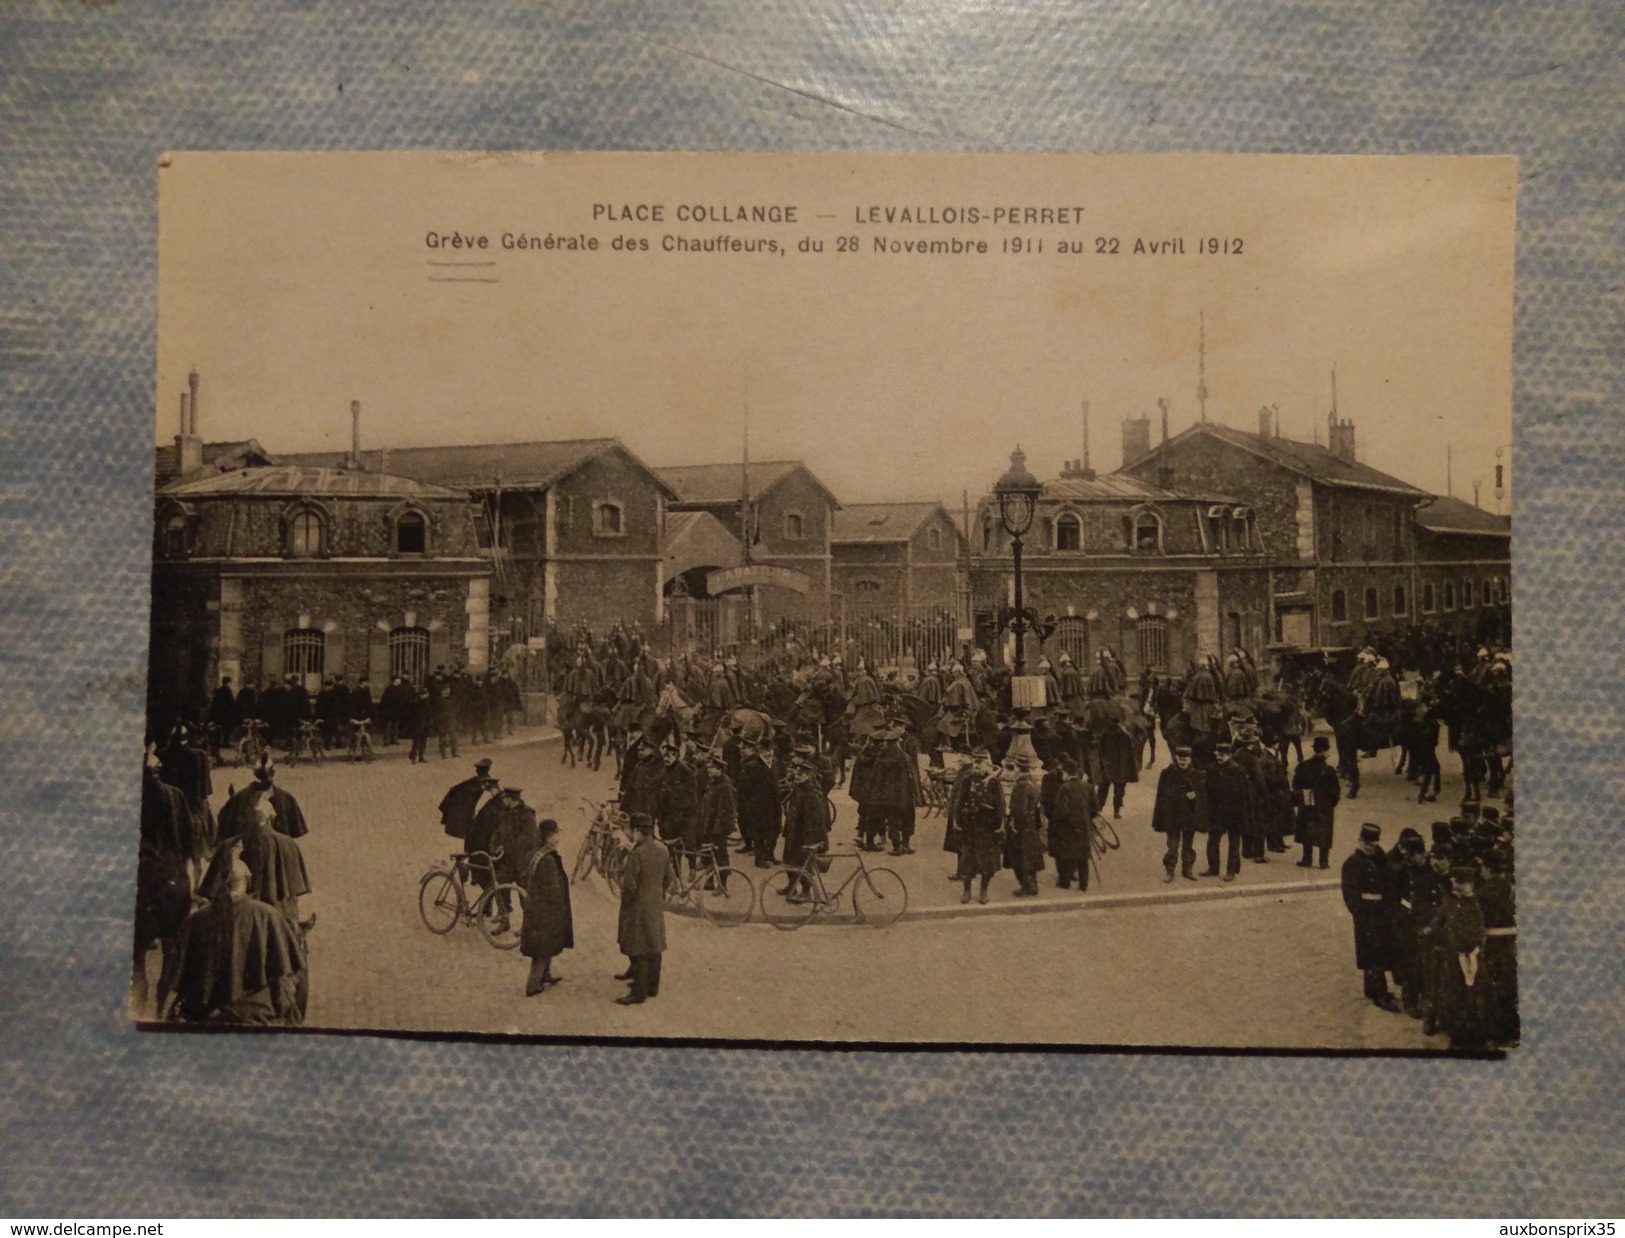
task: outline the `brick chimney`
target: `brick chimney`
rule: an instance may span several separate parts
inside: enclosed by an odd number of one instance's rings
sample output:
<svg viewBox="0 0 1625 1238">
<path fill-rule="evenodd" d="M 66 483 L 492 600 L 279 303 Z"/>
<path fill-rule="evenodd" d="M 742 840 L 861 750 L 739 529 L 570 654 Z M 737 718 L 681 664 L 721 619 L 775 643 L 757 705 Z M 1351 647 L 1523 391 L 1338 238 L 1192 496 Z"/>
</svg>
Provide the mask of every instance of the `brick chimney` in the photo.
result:
<svg viewBox="0 0 1625 1238">
<path fill-rule="evenodd" d="M 359 470 L 361 466 L 361 437 L 360 433 L 361 405 L 359 400 L 352 400 L 351 405 L 352 429 L 352 438 L 351 447 L 345 458 L 345 468 L 352 470 Z"/>
<path fill-rule="evenodd" d="M 1355 463 L 1355 427 L 1352 419 L 1338 419 L 1336 371 L 1334 366 L 1331 376 L 1331 406 L 1328 416 L 1328 449 L 1333 456 L 1349 464 Z"/>
<path fill-rule="evenodd" d="M 1173 482 L 1173 470 L 1166 450 L 1169 442 L 1169 424 L 1170 400 L 1166 398 L 1158 398 L 1157 403 L 1160 411 L 1161 433 L 1161 445 L 1163 449 L 1163 455 L 1158 468 L 1158 484 L 1165 489 L 1171 489 Z"/>
<path fill-rule="evenodd" d="M 203 463 L 202 440 L 198 433 L 198 394 L 200 378 L 194 368 L 188 375 L 189 393 L 181 394 L 180 432 L 176 437 L 176 455 L 178 476 L 183 477 L 201 468 Z"/>
<path fill-rule="evenodd" d="M 1149 417 L 1125 418 L 1122 427 L 1123 462 L 1126 464 L 1148 454 L 1151 449 L 1151 425 Z"/>
<path fill-rule="evenodd" d="M 1274 438 L 1274 424 L 1273 417 L 1274 411 L 1271 406 L 1265 406 L 1260 408 L 1258 415 L 1258 436 L 1265 439 Z"/>
</svg>

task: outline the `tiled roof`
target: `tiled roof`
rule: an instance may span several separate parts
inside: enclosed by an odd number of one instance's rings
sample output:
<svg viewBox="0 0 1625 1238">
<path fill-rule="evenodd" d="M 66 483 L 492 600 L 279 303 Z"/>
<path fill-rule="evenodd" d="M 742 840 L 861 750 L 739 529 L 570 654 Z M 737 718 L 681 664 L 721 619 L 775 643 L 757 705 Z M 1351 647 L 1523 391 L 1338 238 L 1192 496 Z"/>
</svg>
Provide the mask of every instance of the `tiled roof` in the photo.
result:
<svg viewBox="0 0 1625 1238">
<path fill-rule="evenodd" d="M 945 510 L 940 502 L 925 501 L 851 505 L 835 513 L 831 543 L 892 543 L 908 541 L 934 513 Z"/>
<path fill-rule="evenodd" d="M 172 484 L 159 491 L 163 496 L 184 499 L 238 495 L 268 497 L 329 496 L 334 497 L 388 497 L 466 501 L 466 492 L 437 486 L 396 475 L 362 471 L 348 471 L 298 464 L 282 464 L 274 466 L 249 468 Z"/>
<path fill-rule="evenodd" d="M 1077 502 L 1112 501 L 1147 502 L 1197 498 L 1230 501 L 1222 496 L 1208 496 L 1167 490 L 1126 474 L 1115 473 L 1090 477 L 1066 477 L 1043 482 L 1042 499 L 1052 501 Z"/>
<path fill-rule="evenodd" d="M 558 482 L 606 451 L 620 450 L 645 470 L 653 472 L 615 437 L 590 439 L 404 448 L 362 452 L 360 459 L 365 468 L 436 485 L 466 490 L 492 489 L 498 484 L 511 489 L 545 488 Z M 307 466 L 336 469 L 345 461 L 344 451 L 287 454 L 279 458 Z"/>
<path fill-rule="evenodd" d="M 1370 489 L 1424 496 L 1426 491 L 1362 463 L 1344 460 L 1324 446 L 1278 437 L 1265 437 L 1230 427 L 1208 422 L 1195 425 L 1178 435 L 1173 442 L 1193 434 L 1205 434 L 1258 455 L 1287 469 L 1328 485 Z"/>
<path fill-rule="evenodd" d="M 739 541 L 722 522 L 707 511 L 670 513 L 667 518 L 664 552 L 668 575 L 674 576 L 698 566 L 730 567 L 738 564 L 742 557 Z"/>
<path fill-rule="evenodd" d="M 1511 536 L 1511 517 L 1491 513 L 1462 500 L 1447 496 L 1439 496 L 1417 510 L 1416 523 L 1430 532 L 1453 534 L 1470 534 L 1496 536 Z"/>
<path fill-rule="evenodd" d="M 680 503 L 713 505 L 740 501 L 742 488 L 741 462 L 714 464 L 664 466 L 655 471 L 673 489 Z M 750 461 L 748 468 L 751 500 L 758 499 L 795 471 L 806 469 L 800 460 L 784 461 Z M 810 471 L 806 470 L 813 482 L 829 493 Z"/>
</svg>

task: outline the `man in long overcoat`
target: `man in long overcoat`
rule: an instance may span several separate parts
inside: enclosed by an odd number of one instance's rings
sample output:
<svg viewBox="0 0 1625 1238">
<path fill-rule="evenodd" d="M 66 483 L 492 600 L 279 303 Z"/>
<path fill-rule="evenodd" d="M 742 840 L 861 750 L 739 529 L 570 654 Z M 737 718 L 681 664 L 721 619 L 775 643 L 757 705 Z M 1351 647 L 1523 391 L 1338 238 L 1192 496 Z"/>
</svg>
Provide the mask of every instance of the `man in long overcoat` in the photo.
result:
<svg viewBox="0 0 1625 1238">
<path fill-rule="evenodd" d="M 1331 743 L 1324 735 L 1314 738 L 1312 755 L 1294 769 L 1292 788 L 1297 817 L 1297 839 L 1303 847 L 1303 858 L 1298 862 L 1297 867 L 1309 868 L 1313 866 L 1313 852 L 1318 849 L 1320 869 L 1329 868 L 1329 854 L 1333 839 L 1336 807 L 1341 797 L 1341 789 L 1337 773 L 1329 765 L 1326 758 Z"/>
<path fill-rule="evenodd" d="M 1173 748 L 1173 762 L 1163 770 L 1159 778 L 1152 822 L 1153 831 L 1165 834 L 1168 841 L 1163 861 L 1166 882 L 1172 882 L 1177 863 L 1182 876 L 1190 880 L 1197 880 L 1193 870 L 1195 859 L 1194 836 L 1207 830 L 1207 805 L 1205 776 L 1193 766 L 1191 749 L 1185 745 Z"/>
<path fill-rule="evenodd" d="M 573 918 L 569 884 L 557 846 L 559 827 L 556 820 L 549 818 L 538 822 L 539 844 L 527 860 L 522 877 L 526 893 L 520 940 L 520 952 L 531 960 L 525 993 L 532 997 L 562 979 L 551 972 L 551 961 L 564 950 L 573 948 Z"/>
<path fill-rule="evenodd" d="M 911 840 L 914 826 L 917 767 L 899 745 L 901 730 L 894 727 L 877 733 L 878 747 L 868 781 L 869 802 L 890 844 L 892 855 L 912 854 Z"/>
<path fill-rule="evenodd" d="M 1037 875 L 1044 867 L 1045 833 L 1039 786 L 1031 758 L 1017 758 L 1017 771 L 1009 799 L 1009 828 L 1008 859 L 1018 881 L 1017 896 L 1034 896 L 1038 894 Z"/>
<path fill-rule="evenodd" d="M 1234 760 L 1232 744 L 1222 741 L 1215 745 L 1215 762 L 1206 772 L 1208 812 L 1207 867 L 1202 876 L 1219 876 L 1220 839 L 1228 841 L 1224 873 L 1225 882 L 1233 881 L 1240 870 L 1242 836 L 1248 829 L 1255 809 L 1253 784 L 1245 769 Z"/>
<path fill-rule="evenodd" d="M 700 847 L 710 855 L 725 890 L 730 866 L 728 842 L 738 827 L 738 800 L 735 785 L 729 774 L 727 759 L 721 750 L 713 749 L 708 758 L 708 772 L 699 812 Z"/>
<path fill-rule="evenodd" d="M 636 840 L 625 861 L 621 876 L 618 946 L 629 961 L 627 970 L 615 978 L 631 981 L 631 991 L 615 1001 L 622 1005 L 640 1004 L 659 993 L 663 953 L 666 948 L 664 901 L 670 874 L 668 849 L 654 837 L 654 821 L 648 814 L 636 813 L 629 818 Z"/>
<path fill-rule="evenodd" d="M 759 748 L 748 744 L 743 747 L 737 788 L 739 817 L 742 831 L 752 846 L 756 868 L 767 868 L 773 865 L 781 824 L 781 809 L 779 795 L 771 764 L 771 749 L 765 745 Z"/>
<path fill-rule="evenodd" d="M 980 903 L 987 904 L 989 883 L 1002 867 L 1002 833 L 1004 814 L 1004 794 L 987 749 L 978 749 L 975 755 L 975 773 L 966 786 L 960 803 L 957 822 L 960 832 L 960 861 L 958 874 L 963 886 L 962 903 L 970 903 L 973 878 L 980 878 Z"/>
<path fill-rule="evenodd" d="M 1056 862 L 1058 889 L 1069 889 L 1075 877 L 1080 892 L 1089 889 L 1092 820 L 1098 808 L 1094 788 L 1082 775 L 1081 764 L 1069 755 L 1063 755 L 1059 761 L 1060 783 L 1056 786 L 1049 827 L 1049 849 Z"/>
<path fill-rule="evenodd" d="M 495 794 L 498 784 L 496 779 L 491 776 L 492 760 L 483 758 L 475 763 L 473 776 L 453 785 L 446 793 L 438 806 L 445 835 L 460 841 L 466 839 L 476 813 L 486 799 Z"/>
<path fill-rule="evenodd" d="M 1383 1009 L 1396 1012 L 1402 1008 L 1389 989 L 1387 971 L 1395 965 L 1395 957 L 1392 918 L 1396 902 L 1393 877 L 1386 856 L 1380 846 L 1381 828 L 1368 822 L 1361 827 L 1358 847 L 1344 862 L 1341 873 L 1341 885 L 1344 902 L 1352 917 L 1357 967 L 1363 972 L 1365 996 Z"/>
</svg>

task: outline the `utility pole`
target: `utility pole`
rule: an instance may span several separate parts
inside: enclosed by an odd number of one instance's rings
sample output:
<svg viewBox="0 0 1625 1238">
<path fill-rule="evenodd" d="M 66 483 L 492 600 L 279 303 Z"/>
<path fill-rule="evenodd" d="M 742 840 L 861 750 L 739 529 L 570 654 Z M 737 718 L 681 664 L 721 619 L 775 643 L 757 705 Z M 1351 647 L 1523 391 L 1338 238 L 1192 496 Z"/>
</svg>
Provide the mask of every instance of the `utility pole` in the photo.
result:
<svg viewBox="0 0 1625 1238">
<path fill-rule="evenodd" d="M 1205 408 L 1208 395 L 1208 390 L 1205 378 L 1205 311 L 1199 311 L 1199 370 L 1196 394 L 1199 406 L 1199 420 L 1204 423 L 1207 421 Z"/>
</svg>

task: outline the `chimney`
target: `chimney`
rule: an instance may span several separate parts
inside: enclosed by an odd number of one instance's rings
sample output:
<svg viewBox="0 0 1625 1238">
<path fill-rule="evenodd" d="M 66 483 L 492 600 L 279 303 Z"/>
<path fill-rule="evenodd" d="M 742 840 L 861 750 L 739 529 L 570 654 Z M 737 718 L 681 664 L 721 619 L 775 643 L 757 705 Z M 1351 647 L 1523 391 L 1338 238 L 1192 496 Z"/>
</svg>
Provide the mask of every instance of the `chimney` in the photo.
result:
<svg viewBox="0 0 1625 1238">
<path fill-rule="evenodd" d="M 1125 418 L 1122 423 L 1122 447 L 1123 463 L 1126 464 L 1148 454 L 1151 449 L 1150 420 L 1147 416 L 1136 418 Z"/>
<path fill-rule="evenodd" d="M 1157 402 L 1161 416 L 1161 445 L 1164 450 L 1158 469 L 1159 484 L 1165 489 L 1171 489 L 1173 480 L 1173 470 L 1166 451 L 1169 440 L 1169 417 L 1170 401 L 1166 398 L 1158 398 Z"/>
<path fill-rule="evenodd" d="M 360 469 L 361 446 L 360 426 L 361 414 L 361 405 L 359 400 L 352 400 L 351 405 L 352 429 L 352 438 L 351 447 L 345 461 L 345 468 L 356 470 Z"/>
<path fill-rule="evenodd" d="M 1258 431 L 1259 437 L 1266 439 L 1274 437 L 1272 410 L 1271 406 L 1265 406 L 1259 409 L 1258 418 Z"/>
<path fill-rule="evenodd" d="M 196 432 L 197 420 L 196 410 L 199 376 L 194 369 L 189 376 L 190 395 L 182 393 L 180 399 L 181 404 L 180 431 L 175 440 L 177 476 L 183 478 L 201 468 L 203 464 L 202 443 Z"/>
<path fill-rule="evenodd" d="M 1333 420 L 1329 425 L 1329 450 L 1333 456 L 1351 465 L 1356 462 L 1355 437 L 1355 426 L 1352 419 Z"/>
</svg>

